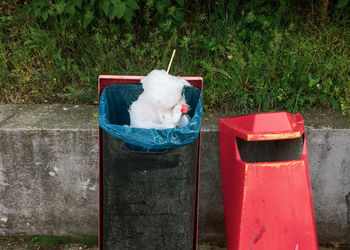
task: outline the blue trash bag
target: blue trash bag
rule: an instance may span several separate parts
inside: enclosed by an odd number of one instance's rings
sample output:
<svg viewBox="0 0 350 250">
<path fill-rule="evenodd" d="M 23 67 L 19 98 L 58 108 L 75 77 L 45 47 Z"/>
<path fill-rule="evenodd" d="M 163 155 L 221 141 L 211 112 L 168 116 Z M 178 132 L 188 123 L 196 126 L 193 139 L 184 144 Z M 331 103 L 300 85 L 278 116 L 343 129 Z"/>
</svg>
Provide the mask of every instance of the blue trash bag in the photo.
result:
<svg viewBox="0 0 350 250">
<path fill-rule="evenodd" d="M 126 146 L 129 150 L 145 152 L 161 152 L 169 148 L 179 147 L 191 143 L 198 137 L 200 130 L 200 126 L 203 112 L 201 91 L 194 87 L 185 87 L 184 92 L 187 104 L 191 107 L 189 114 L 192 118 L 186 126 L 180 128 L 164 129 L 152 129 L 136 128 L 128 126 L 130 123 L 129 109 L 131 105 L 143 91 L 142 84 L 122 84 L 105 87 L 100 97 L 99 110 L 99 124 L 102 129 L 114 137 L 122 140 L 126 142 Z"/>
</svg>

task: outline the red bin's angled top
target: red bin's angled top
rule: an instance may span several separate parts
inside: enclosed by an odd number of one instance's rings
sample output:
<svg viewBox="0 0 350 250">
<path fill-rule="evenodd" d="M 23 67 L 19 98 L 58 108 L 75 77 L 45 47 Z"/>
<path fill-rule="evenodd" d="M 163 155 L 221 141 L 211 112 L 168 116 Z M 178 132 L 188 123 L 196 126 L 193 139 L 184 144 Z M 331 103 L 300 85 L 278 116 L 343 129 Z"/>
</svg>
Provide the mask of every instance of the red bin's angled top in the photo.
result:
<svg viewBox="0 0 350 250">
<path fill-rule="evenodd" d="M 304 132 L 304 122 L 302 117 L 299 113 L 294 115 L 290 113 L 286 112 L 275 112 L 271 113 L 266 113 L 246 115 L 229 118 L 221 119 L 219 121 L 219 125 L 224 133 L 227 132 L 230 134 L 234 133 L 237 136 L 247 141 L 275 140 L 287 139 L 291 139 L 301 137 Z"/>
</svg>

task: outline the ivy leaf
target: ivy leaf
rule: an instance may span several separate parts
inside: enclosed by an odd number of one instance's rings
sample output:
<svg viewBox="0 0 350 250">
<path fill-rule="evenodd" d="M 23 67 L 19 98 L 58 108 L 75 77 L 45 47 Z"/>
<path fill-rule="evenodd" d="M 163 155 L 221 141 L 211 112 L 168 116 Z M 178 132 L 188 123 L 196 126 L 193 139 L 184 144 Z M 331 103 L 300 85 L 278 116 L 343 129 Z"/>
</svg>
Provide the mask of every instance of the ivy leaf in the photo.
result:
<svg viewBox="0 0 350 250">
<path fill-rule="evenodd" d="M 91 11 L 87 11 L 83 16 L 82 23 L 84 28 L 86 29 L 89 24 L 90 24 L 94 17 L 92 12 Z"/>
<path fill-rule="evenodd" d="M 165 4 L 161 1 L 156 1 L 156 8 L 159 13 L 163 15 L 165 11 Z"/>
<path fill-rule="evenodd" d="M 110 20 L 113 20 L 116 16 L 119 19 L 123 17 L 124 14 L 126 9 L 126 5 L 125 2 L 121 2 L 120 0 L 110 0 L 112 4 L 112 6 L 110 6 L 109 15 L 108 15 Z"/>
<path fill-rule="evenodd" d="M 74 5 L 80 9 L 81 9 L 82 5 L 82 0 L 74 0 Z"/>
<path fill-rule="evenodd" d="M 253 12 L 249 12 L 244 19 L 245 22 L 249 24 L 249 23 L 253 23 L 256 19 L 255 14 L 254 16 Z"/>
<path fill-rule="evenodd" d="M 286 3 L 286 1 L 280 0 L 280 5 L 277 11 L 277 12 L 282 13 L 283 13 L 288 10 Z"/>
<path fill-rule="evenodd" d="M 140 8 L 136 0 L 126 0 L 126 5 L 132 9 L 137 10 L 141 9 Z"/>
<path fill-rule="evenodd" d="M 227 9 L 232 13 L 234 13 L 236 8 L 237 2 L 238 1 L 229 1 L 229 3 L 227 5 Z"/>
<path fill-rule="evenodd" d="M 182 8 L 184 5 L 184 0 L 176 0 L 176 1 Z"/>
<path fill-rule="evenodd" d="M 111 6 L 108 11 L 108 15 L 107 15 L 110 20 L 113 20 L 116 16 L 117 9 L 115 6 L 114 8 L 112 4 L 109 6 Z"/>
<path fill-rule="evenodd" d="M 132 18 L 134 11 L 132 8 L 128 7 L 126 9 L 123 17 L 125 21 L 129 24 L 131 23 Z"/>
<path fill-rule="evenodd" d="M 42 13 L 42 17 L 45 23 L 47 21 L 48 17 L 48 12 L 46 11 Z"/>
<path fill-rule="evenodd" d="M 58 13 L 53 9 L 55 8 L 50 8 L 48 11 L 48 15 L 51 16 L 56 16 Z"/>
<path fill-rule="evenodd" d="M 244 40 L 247 38 L 247 32 L 245 29 L 240 32 L 238 34 L 239 37 Z"/>
<path fill-rule="evenodd" d="M 110 2 L 108 0 L 104 0 L 101 5 L 102 9 L 107 17 L 108 15 L 109 17 L 108 13 L 109 15 L 110 7 Z"/>
<path fill-rule="evenodd" d="M 75 6 L 73 5 L 70 5 L 66 6 L 66 11 L 70 16 L 71 17 L 75 15 Z"/>
<path fill-rule="evenodd" d="M 184 21 L 184 16 L 181 11 L 177 10 L 174 14 L 173 16 L 176 22 L 179 23 L 183 23 Z"/>
<path fill-rule="evenodd" d="M 59 15 L 63 13 L 66 6 L 66 5 L 65 1 L 61 1 L 57 3 L 55 7 L 56 7 L 57 14 Z"/>
<path fill-rule="evenodd" d="M 116 15 L 118 19 L 122 18 L 124 14 L 126 9 L 126 5 L 125 2 L 120 2 L 119 0 L 119 4 L 116 6 L 115 4 L 116 11 Z"/>
<path fill-rule="evenodd" d="M 121 0 L 109 0 L 114 6 L 118 6 L 121 2 Z"/>
<path fill-rule="evenodd" d="M 41 15 L 41 9 L 37 8 L 34 8 L 34 16 L 35 18 L 39 18 Z"/>
<path fill-rule="evenodd" d="M 262 14 L 257 16 L 257 20 L 260 24 L 264 24 L 266 21 L 266 16 Z"/>
<path fill-rule="evenodd" d="M 348 5 L 348 0 L 339 0 L 337 3 L 336 7 L 339 8 L 343 8 Z"/>
</svg>

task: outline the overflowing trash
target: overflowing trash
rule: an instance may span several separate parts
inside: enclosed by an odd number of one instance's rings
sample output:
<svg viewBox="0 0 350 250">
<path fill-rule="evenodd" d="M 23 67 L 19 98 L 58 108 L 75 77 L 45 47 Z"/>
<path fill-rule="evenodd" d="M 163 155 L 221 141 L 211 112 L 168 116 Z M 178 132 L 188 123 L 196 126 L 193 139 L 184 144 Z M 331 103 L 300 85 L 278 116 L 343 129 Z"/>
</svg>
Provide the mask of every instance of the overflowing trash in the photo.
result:
<svg viewBox="0 0 350 250">
<path fill-rule="evenodd" d="M 131 127 L 151 129 L 152 128 L 159 129 L 176 128 L 186 126 L 191 119 L 191 117 L 187 114 L 189 109 L 183 92 L 184 86 L 191 86 L 187 81 L 168 74 L 165 70 L 154 70 L 141 80 L 143 91 L 136 101 L 132 103 L 129 109 L 130 119 L 130 125 Z"/>
<path fill-rule="evenodd" d="M 179 121 L 186 119 L 190 121 L 183 127 L 175 122 L 169 125 L 178 127 L 163 129 L 134 127 L 130 126 L 130 115 L 129 110 L 133 103 L 138 100 L 140 96 L 144 91 L 142 84 L 117 84 L 104 87 L 100 96 L 99 109 L 99 125 L 104 131 L 116 138 L 124 141 L 127 148 L 132 151 L 149 152 L 161 152 L 161 150 L 183 146 L 192 142 L 198 138 L 200 132 L 200 128 L 203 110 L 202 105 L 202 97 L 200 88 L 189 86 L 184 86 L 182 93 L 180 87 L 178 95 L 180 96 L 178 103 L 187 103 L 181 105 L 180 113 L 176 113 L 180 119 Z M 162 127 L 161 123 L 156 123 L 156 127 Z M 175 101 L 174 107 L 179 104 Z M 186 101 L 182 100 L 184 95 Z M 172 111 L 175 108 L 168 108 Z M 149 121 L 148 125 L 153 121 Z M 130 145 L 134 146 L 132 149 Z M 125 76 L 121 79 L 124 80 Z M 184 85 L 187 85 L 184 81 Z"/>
</svg>

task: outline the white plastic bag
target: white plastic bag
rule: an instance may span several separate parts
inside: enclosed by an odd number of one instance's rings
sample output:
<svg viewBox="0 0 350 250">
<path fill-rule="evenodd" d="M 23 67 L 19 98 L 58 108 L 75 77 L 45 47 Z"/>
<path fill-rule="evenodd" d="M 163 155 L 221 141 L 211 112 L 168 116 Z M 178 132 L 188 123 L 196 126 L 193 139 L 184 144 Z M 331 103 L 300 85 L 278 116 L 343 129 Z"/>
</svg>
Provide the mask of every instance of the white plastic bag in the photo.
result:
<svg viewBox="0 0 350 250">
<path fill-rule="evenodd" d="M 130 127 L 162 129 L 179 127 L 180 120 L 182 113 L 181 111 L 182 105 L 186 105 L 186 101 L 182 93 L 184 86 L 191 86 L 186 80 L 169 75 L 163 70 L 154 70 L 141 80 L 142 86 L 144 90 L 137 100 L 132 104 L 129 110 L 130 116 Z"/>
</svg>

